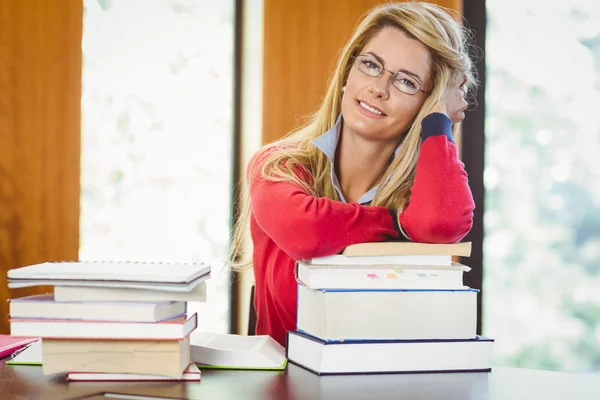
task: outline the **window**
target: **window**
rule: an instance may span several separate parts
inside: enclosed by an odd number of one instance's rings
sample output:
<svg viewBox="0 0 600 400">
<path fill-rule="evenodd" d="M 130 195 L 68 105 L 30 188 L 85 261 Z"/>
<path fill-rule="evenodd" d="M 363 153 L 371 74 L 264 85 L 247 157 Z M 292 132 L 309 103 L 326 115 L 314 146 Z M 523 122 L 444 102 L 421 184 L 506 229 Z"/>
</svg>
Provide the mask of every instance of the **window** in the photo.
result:
<svg viewBox="0 0 600 400">
<path fill-rule="evenodd" d="M 487 0 L 487 42 L 486 133 L 484 183 L 486 188 L 484 230 L 483 333 L 495 338 L 495 364 L 561 370 L 587 370 L 600 368 L 600 169 L 597 162 L 600 157 L 600 80 L 600 3 L 595 1 Z"/>
<path fill-rule="evenodd" d="M 82 140 L 81 259 L 159 261 L 202 261 L 212 264 L 212 277 L 208 283 L 208 302 L 204 304 L 189 304 L 189 310 L 199 312 L 199 330 L 229 332 L 229 274 L 222 267 L 227 256 L 232 196 L 232 163 L 234 15 L 234 0 L 85 0 L 83 47 Z"/>
</svg>

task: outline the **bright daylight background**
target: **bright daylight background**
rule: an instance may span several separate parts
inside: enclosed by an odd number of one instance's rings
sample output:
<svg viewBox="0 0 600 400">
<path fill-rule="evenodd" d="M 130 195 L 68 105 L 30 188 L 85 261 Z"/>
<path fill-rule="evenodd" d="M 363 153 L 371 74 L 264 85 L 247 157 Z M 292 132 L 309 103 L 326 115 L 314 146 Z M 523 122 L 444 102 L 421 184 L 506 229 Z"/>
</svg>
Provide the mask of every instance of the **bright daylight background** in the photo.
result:
<svg viewBox="0 0 600 400">
<path fill-rule="evenodd" d="M 234 0 L 85 0 L 83 47 L 81 244 L 80 259 L 109 260 L 205 262 L 212 265 L 212 277 L 208 283 L 208 302 L 204 304 L 191 303 L 190 310 L 199 313 L 199 330 L 225 332 L 229 331 L 229 276 L 222 269 L 227 253 L 230 224 L 232 149 Z"/>
<path fill-rule="evenodd" d="M 495 364 L 558 370 L 600 370 L 600 166 L 600 79 L 600 2 L 596 0 L 551 1 L 545 0 L 487 0 L 488 20 L 487 40 L 486 137 L 486 163 L 484 177 L 486 190 L 484 252 L 484 333 L 495 338 Z"/>
</svg>

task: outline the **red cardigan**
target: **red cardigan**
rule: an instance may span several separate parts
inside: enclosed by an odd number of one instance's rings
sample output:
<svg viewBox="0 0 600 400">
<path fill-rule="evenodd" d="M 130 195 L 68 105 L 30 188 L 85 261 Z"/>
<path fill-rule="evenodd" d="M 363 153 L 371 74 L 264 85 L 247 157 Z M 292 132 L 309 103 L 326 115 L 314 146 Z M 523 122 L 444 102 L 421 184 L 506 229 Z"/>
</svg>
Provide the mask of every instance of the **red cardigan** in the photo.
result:
<svg viewBox="0 0 600 400">
<path fill-rule="evenodd" d="M 309 195 L 299 186 L 291 183 L 266 181 L 258 175 L 250 178 L 251 213 L 250 226 L 253 245 L 253 264 L 255 280 L 255 307 L 257 315 L 256 334 L 268 334 L 285 346 L 286 331 L 296 329 L 297 285 L 294 276 L 295 261 L 339 253 L 348 245 L 365 242 L 373 242 L 401 238 L 396 219 L 396 212 L 380 206 L 372 206 L 349 203 Z M 398 217 L 401 227 L 414 242 L 449 243 L 460 241 L 471 229 L 474 205 L 463 163 L 458 159 L 456 146 L 452 139 L 450 120 L 443 114 L 432 114 L 423 120 L 422 142 L 409 204 Z M 261 159 L 255 156 L 249 165 L 249 169 Z"/>
</svg>

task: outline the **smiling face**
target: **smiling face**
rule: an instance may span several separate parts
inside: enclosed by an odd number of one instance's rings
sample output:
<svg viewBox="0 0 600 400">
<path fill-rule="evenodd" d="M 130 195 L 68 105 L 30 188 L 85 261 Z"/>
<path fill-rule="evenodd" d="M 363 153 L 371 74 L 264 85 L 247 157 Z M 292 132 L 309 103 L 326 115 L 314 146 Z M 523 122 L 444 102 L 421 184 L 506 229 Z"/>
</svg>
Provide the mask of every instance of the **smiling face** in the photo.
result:
<svg viewBox="0 0 600 400">
<path fill-rule="evenodd" d="M 381 30 L 366 45 L 360 53 L 380 62 L 386 70 L 378 77 L 369 76 L 361 72 L 354 66 L 350 70 L 346 84 L 341 106 L 344 123 L 342 135 L 357 135 L 366 139 L 396 143 L 407 130 L 426 99 L 426 94 L 422 92 L 411 95 L 402 92 L 392 85 L 392 73 L 402 71 L 415 79 L 423 90 L 431 90 L 431 56 L 427 47 L 419 41 L 411 38 L 399 29 L 389 27 Z"/>
</svg>

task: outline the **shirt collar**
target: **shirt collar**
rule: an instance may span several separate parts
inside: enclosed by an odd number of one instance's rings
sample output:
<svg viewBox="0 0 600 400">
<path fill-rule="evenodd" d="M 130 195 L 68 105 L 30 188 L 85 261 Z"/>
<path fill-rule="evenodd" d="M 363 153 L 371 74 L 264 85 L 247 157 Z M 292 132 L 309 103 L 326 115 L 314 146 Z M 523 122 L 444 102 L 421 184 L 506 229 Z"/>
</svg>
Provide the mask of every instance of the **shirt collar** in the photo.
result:
<svg viewBox="0 0 600 400">
<path fill-rule="evenodd" d="M 342 117 L 340 113 L 333 127 L 318 137 L 312 140 L 312 144 L 323 152 L 330 161 L 330 176 L 334 189 L 336 190 L 341 201 L 347 202 L 344 197 L 338 179 L 336 175 L 334 166 L 336 149 L 338 144 L 342 125 Z M 358 199 L 357 203 L 362 204 L 366 204 L 372 201 L 379 186 L 376 185 L 365 193 Z M 399 144 L 394 153 L 394 158 L 399 154 L 400 148 Z M 388 182 L 391 176 L 387 176 L 384 183 Z"/>
</svg>

